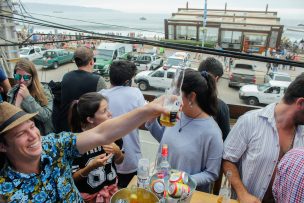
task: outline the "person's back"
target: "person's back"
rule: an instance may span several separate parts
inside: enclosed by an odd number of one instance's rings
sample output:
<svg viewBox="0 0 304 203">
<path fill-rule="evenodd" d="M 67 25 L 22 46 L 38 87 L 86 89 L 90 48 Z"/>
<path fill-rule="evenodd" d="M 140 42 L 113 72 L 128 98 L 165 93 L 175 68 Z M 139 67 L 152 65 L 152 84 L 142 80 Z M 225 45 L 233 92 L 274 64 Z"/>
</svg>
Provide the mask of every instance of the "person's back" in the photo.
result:
<svg viewBox="0 0 304 203">
<path fill-rule="evenodd" d="M 61 85 L 61 105 L 60 116 L 59 114 L 60 119 L 54 119 L 60 121 L 58 126 L 55 132 L 69 131 L 68 120 L 67 118 L 70 105 L 73 100 L 77 100 L 82 95 L 89 92 L 95 92 L 107 87 L 106 86 L 105 82 L 102 77 L 98 75 L 92 74 L 92 70 L 94 65 L 94 56 L 92 50 L 88 49 L 84 47 L 80 47 L 75 51 L 74 56 L 75 62 L 79 69 L 68 73 L 64 75 Z"/>
<path fill-rule="evenodd" d="M 145 101 L 142 94 L 138 88 L 130 87 L 132 79 L 136 69 L 136 67 L 133 63 L 125 61 L 116 61 L 111 65 L 110 70 L 110 80 L 113 87 L 109 89 L 103 90 L 99 92 L 108 97 L 109 101 L 109 108 L 112 113 L 112 116 L 115 117 L 126 113 L 134 109 L 144 105 Z M 126 187 L 128 183 L 132 178 L 136 174 L 138 161 L 141 156 L 140 142 L 139 138 L 138 129 L 133 130 L 133 131 L 123 138 L 123 148 L 125 152 L 125 156 L 124 160 L 122 164 L 116 165 L 118 173 L 119 187 Z"/>
</svg>

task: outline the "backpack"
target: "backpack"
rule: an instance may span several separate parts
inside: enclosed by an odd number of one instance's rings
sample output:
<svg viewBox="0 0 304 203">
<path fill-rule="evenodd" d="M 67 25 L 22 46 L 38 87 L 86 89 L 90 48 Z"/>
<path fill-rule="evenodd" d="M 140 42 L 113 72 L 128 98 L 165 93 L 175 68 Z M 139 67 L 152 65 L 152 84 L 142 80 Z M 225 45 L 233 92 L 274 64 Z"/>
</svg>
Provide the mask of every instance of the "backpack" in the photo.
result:
<svg viewBox="0 0 304 203">
<path fill-rule="evenodd" d="M 52 79 L 48 84 L 54 97 L 53 100 L 53 105 L 52 120 L 54 128 L 55 133 L 59 133 L 56 131 L 59 129 L 60 123 L 61 104 L 61 82 L 54 82 Z"/>
</svg>

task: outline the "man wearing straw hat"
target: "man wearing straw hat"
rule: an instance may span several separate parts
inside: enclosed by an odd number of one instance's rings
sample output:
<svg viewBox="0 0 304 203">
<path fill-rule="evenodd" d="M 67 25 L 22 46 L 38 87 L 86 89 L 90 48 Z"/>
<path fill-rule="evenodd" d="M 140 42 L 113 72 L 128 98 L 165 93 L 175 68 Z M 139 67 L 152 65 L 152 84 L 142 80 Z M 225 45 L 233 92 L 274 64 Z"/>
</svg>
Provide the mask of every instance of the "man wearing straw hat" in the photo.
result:
<svg viewBox="0 0 304 203">
<path fill-rule="evenodd" d="M 154 118 L 165 112 L 165 109 L 162 107 L 163 99 L 162 97 L 146 105 L 121 116 L 105 122 L 90 130 L 77 134 L 67 132 L 63 132 L 58 134 L 53 133 L 42 137 L 39 131 L 32 120 L 36 113 L 30 114 L 26 113 L 20 109 L 6 102 L 0 103 L 0 151 L 1 159 L 0 184 L 0 201 L 11 202 L 82 202 L 82 199 L 73 182 L 71 173 L 72 169 L 71 165 L 74 158 L 98 146 L 109 144 L 127 134 L 132 130 L 138 127 L 147 120 Z"/>
</svg>

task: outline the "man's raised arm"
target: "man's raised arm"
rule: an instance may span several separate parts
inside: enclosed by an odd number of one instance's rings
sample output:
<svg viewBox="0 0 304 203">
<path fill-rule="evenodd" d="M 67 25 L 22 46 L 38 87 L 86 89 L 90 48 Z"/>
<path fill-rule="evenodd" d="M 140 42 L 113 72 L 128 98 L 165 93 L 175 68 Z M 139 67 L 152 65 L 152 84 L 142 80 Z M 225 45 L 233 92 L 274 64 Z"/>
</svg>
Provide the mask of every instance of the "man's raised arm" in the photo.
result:
<svg viewBox="0 0 304 203">
<path fill-rule="evenodd" d="M 145 122 L 150 119 L 158 117 L 162 113 L 168 113 L 163 107 L 163 103 L 164 97 L 159 97 L 161 98 L 156 99 L 152 102 L 123 115 L 106 121 L 100 124 L 94 128 L 84 132 L 80 133 L 77 138 L 77 148 L 80 153 L 84 153 L 91 149 L 92 149 L 98 146 L 109 144 L 122 137 L 127 134 L 134 129 L 139 127 Z"/>
</svg>

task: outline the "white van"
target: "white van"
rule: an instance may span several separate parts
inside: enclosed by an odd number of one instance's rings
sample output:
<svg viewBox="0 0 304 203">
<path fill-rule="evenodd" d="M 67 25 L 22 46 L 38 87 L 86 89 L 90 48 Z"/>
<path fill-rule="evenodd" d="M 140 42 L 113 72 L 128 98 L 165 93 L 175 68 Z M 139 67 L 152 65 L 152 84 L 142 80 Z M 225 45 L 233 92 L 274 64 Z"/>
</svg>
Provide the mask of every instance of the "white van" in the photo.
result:
<svg viewBox="0 0 304 203">
<path fill-rule="evenodd" d="M 130 44 L 116 43 L 101 43 L 97 48 L 95 56 L 96 58 L 94 69 L 99 72 L 99 74 L 103 75 L 103 76 L 107 75 L 108 69 L 111 64 L 112 64 L 113 60 L 120 59 L 129 59 L 130 55 L 132 51 L 132 45 Z"/>
<path fill-rule="evenodd" d="M 42 48 L 38 46 L 31 46 L 27 47 L 21 48 L 19 54 L 20 52 L 20 58 L 26 58 L 30 60 L 31 61 L 33 61 L 35 59 L 41 58 L 45 52 L 46 49 L 44 48 Z"/>
</svg>

